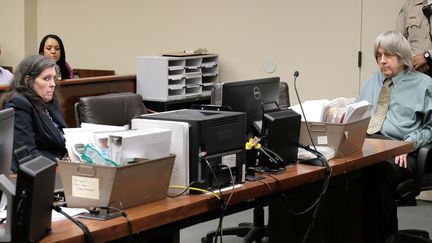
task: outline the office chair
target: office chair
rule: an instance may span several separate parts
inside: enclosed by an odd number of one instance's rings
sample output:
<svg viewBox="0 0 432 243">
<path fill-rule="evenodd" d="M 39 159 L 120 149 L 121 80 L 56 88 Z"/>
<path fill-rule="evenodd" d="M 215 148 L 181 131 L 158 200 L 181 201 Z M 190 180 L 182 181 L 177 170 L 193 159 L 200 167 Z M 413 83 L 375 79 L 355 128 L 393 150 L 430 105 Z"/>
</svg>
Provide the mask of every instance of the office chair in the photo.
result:
<svg viewBox="0 0 432 243">
<path fill-rule="evenodd" d="M 241 223 L 236 227 L 232 227 L 223 229 L 223 235 L 235 235 L 240 237 L 244 237 L 242 242 L 251 242 L 255 241 L 260 243 L 264 237 L 268 236 L 268 229 L 264 222 L 264 206 L 258 206 L 254 208 L 253 215 L 253 223 L 249 222 Z M 288 108 L 290 106 L 289 95 L 289 91 L 288 84 L 284 82 L 280 82 L 279 89 L 279 107 L 282 109 Z M 201 240 L 202 243 L 212 243 L 214 238 L 218 232 L 214 231 L 211 231 L 204 236 Z"/>
<path fill-rule="evenodd" d="M 287 83 L 282 81 L 280 82 L 279 91 L 279 107 L 282 109 L 288 108 L 290 106 L 289 93 L 289 88 Z"/>
<path fill-rule="evenodd" d="M 416 198 L 420 193 L 422 191 L 432 190 L 432 144 L 427 144 L 419 149 L 416 155 L 417 159 L 416 169 L 414 177 L 405 180 L 398 184 L 397 189 L 397 197 L 396 204 L 399 206 L 417 206 Z M 396 234 L 390 237 L 386 242 L 393 243 L 432 243 L 432 240 L 429 239 L 429 235 L 427 231 L 421 230 L 410 229 L 406 230 L 401 230 Z"/>
<path fill-rule="evenodd" d="M 104 95 L 95 96 L 81 97 L 74 107 L 75 117 L 77 127 L 79 127 L 82 122 L 109 125 L 123 126 L 130 123 L 132 119 L 142 114 L 146 114 L 147 110 L 143 103 L 142 96 L 136 93 L 124 92 L 112 93 Z"/>
<path fill-rule="evenodd" d="M 432 240 L 430 240 L 428 232 L 420 230 L 401 230 L 395 234 L 389 237 L 386 241 L 386 243 L 432 243 Z"/>
<path fill-rule="evenodd" d="M 417 205 L 416 201 L 416 197 L 420 194 L 421 191 L 425 191 L 432 190 L 432 144 L 427 144 L 419 149 L 417 153 L 417 162 L 416 169 L 414 177 L 405 180 L 398 184 L 397 189 L 397 206 L 413 206 Z"/>
</svg>

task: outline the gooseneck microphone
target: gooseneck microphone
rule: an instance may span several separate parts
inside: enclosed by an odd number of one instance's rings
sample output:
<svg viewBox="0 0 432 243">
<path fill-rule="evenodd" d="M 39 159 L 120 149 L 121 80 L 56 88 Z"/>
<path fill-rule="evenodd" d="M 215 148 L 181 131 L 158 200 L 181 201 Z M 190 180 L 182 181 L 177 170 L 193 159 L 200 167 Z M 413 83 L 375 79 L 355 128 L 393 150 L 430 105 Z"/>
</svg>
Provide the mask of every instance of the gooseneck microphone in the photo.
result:
<svg viewBox="0 0 432 243">
<path fill-rule="evenodd" d="M 306 242 L 311 231 L 315 223 L 316 216 L 319 208 L 321 199 L 325 194 L 327 190 L 332 172 L 332 168 L 330 167 L 326 158 L 316 149 L 309 127 L 302 105 L 299 95 L 297 90 L 296 81 L 299 75 L 299 71 L 294 71 L 294 87 L 298 102 L 301 110 L 311 143 L 314 148 L 310 148 L 310 146 L 301 144 L 299 142 L 299 146 L 306 150 L 314 154 L 317 158 L 310 159 L 301 161 L 298 162 L 313 165 L 320 165 L 326 167 L 325 175 L 322 186 L 321 191 L 317 198 L 310 204 L 308 208 L 300 212 L 295 212 L 291 210 L 290 211 L 292 214 L 297 215 L 305 214 L 314 208 L 312 215 L 312 220 L 302 240 L 302 243 Z"/>
<path fill-rule="evenodd" d="M 301 163 L 303 163 L 311 165 L 316 165 L 327 166 L 327 162 L 324 156 L 317 150 L 312 137 L 309 126 L 304 110 L 302 106 L 302 103 L 298 93 L 297 88 L 296 82 L 299 75 L 299 71 L 295 71 L 294 74 L 294 87 L 297 98 L 302 114 L 305 124 L 311 143 L 313 147 L 313 150 L 308 146 L 299 143 L 299 146 L 317 156 L 318 157 L 314 159 L 310 159 L 301 161 Z"/>
</svg>

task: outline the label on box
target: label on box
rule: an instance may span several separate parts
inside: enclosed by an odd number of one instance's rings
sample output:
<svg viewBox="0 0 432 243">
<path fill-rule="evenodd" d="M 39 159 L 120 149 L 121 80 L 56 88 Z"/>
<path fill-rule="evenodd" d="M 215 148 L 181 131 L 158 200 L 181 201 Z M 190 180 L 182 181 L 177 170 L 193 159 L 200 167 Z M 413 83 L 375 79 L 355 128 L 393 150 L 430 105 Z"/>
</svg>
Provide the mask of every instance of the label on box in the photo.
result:
<svg viewBox="0 0 432 243">
<path fill-rule="evenodd" d="M 231 167 L 235 167 L 236 165 L 236 154 L 232 154 L 228 155 L 222 156 L 222 164 L 227 166 L 231 168 Z"/>
<path fill-rule="evenodd" d="M 320 145 L 324 144 L 327 145 L 328 143 L 327 136 L 317 136 L 317 143 Z"/>
<path fill-rule="evenodd" d="M 79 197 L 93 199 L 99 200 L 99 179 L 97 178 L 93 178 L 78 176 L 72 176 L 72 196 L 75 197 Z"/>
</svg>

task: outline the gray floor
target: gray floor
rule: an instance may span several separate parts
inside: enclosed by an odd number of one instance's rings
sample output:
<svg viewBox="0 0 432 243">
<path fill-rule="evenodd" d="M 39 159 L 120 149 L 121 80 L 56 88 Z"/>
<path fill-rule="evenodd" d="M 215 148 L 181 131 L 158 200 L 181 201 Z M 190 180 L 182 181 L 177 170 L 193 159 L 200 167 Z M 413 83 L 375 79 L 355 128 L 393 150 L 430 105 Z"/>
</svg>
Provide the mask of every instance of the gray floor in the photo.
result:
<svg viewBox="0 0 432 243">
<path fill-rule="evenodd" d="M 398 207 L 399 229 L 420 229 L 427 230 L 432 238 L 432 202 L 422 201 L 418 200 L 418 206 L 402 207 Z M 213 220 L 207 222 L 195 225 L 181 230 L 180 235 L 181 243 L 200 243 L 202 238 L 208 231 L 215 230 L 218 224 L 218 220 Z M 225 227 L 237 226 L 238 222 L 252 222 L 252 210 L 246 211 L 231 215 L 225 217 L 223 223 Z M 242 242 L 241 238 L 233 236 L 224 236 L 223 241 L 225 243 L 231 243 Z"/>
<path fill-rule="evenodd" d="M 432 238 L 432 201 L 425 201 L 417 200 L 418 204 L 417 206 L 401 207 L 398 208 L 399 229 L 420 229 L 428 231 Z"/>
</svg>

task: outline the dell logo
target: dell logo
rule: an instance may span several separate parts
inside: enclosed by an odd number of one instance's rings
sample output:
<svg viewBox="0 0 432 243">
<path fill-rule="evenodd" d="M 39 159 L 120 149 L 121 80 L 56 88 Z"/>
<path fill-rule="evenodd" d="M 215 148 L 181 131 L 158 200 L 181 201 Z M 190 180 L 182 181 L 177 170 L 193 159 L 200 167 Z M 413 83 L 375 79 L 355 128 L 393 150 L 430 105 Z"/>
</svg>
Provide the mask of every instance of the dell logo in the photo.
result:
<svg viewBox="0 0 432 243">
<path fill-rule="evenodd" d="M 254 94 L 255 99 L 260 99 L 261 93 L 260 89 L 258 87 L 254 87 L 253 92 L 253 96 Z"/>
</svg>

